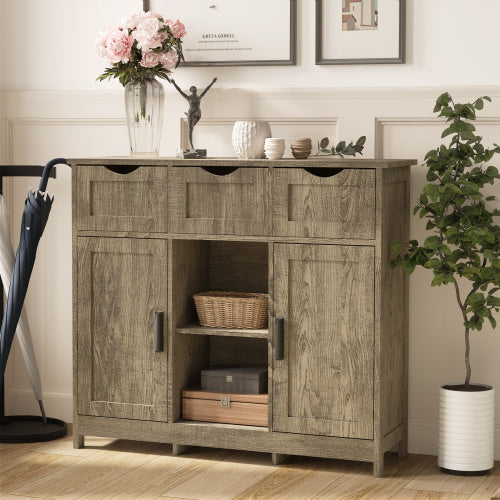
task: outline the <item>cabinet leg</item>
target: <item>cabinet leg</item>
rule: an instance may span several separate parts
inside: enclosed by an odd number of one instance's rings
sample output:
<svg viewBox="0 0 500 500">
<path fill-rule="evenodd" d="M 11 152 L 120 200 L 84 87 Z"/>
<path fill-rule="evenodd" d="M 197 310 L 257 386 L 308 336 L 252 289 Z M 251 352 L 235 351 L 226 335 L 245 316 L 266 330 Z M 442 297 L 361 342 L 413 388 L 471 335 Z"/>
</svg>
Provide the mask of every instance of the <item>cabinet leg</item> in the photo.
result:
<svg viewBox="0 0 500 500">
<path fill-rule="evenodd" d="M 381 453 L 377 453 L 377 454 L 373 463 L 373 476 L 376 478 L 382 478 L 384 474 L 384 454 L 382 451 Z"/>
<path fill-rule="evenodd" d="M 173 444 L 172 447 L 172 454 L 175 456 L 179 456 L 187 453 L 191 448 L 191 446 L 181 445 L 177 444 Z"/>
<path fill-rule="evenodd" d="M 79 449 L 84 448 L 85 445 L 84 440 L 84 435 L 76 434 L 74 432 L 73 437 L 73 448 L 75 449 Z"/>
<path fill-rule="evenodd" d="M 288 457 L 286 454 L 272 453 L 272 465 L 275 466 L 282 464 Z"/>
</svg>

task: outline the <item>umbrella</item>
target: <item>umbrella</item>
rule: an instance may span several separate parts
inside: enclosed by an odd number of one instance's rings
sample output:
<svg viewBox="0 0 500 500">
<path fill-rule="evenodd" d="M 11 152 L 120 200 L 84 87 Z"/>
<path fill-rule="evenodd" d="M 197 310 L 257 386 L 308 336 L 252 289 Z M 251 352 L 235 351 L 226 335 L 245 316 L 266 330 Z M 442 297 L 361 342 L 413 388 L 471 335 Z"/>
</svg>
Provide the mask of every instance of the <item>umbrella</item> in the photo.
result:
<svg viewBox="0 0 500 500">
<path fill-rule="evenodd" d="M 30 329 L 25 308 L 22 309 L 17 329 L 17 336 L 21 350 L 27 369 L 31 385 L 35 396 L 42 410 L 43 415 L 42 389 L 40 376 L 35 356 Z M 5 292 L 8 293 L 15 257 L 11 243 L 9 222 L 4 197 L 0 194 L 0 277 L 3 284 Z"/>
<path fill-rule="evenodd" d="M 51 168 L 58 163 L 66 164 L 66 159 L 58 158 L 48 162 L 44 169 L 38 190 L 34 192 L 30 189 L 23 211 L 19 246 L 17 251 L 0 333 L 0 386 L 3 381 L 7 361 L 26 295 L 30 278 L 35 260 L 37 248 L 47 222 L 53 200 L 45 191 Z M 42 415 L 44 415 L 43 406 L 41 404 Z"/>
</svg>

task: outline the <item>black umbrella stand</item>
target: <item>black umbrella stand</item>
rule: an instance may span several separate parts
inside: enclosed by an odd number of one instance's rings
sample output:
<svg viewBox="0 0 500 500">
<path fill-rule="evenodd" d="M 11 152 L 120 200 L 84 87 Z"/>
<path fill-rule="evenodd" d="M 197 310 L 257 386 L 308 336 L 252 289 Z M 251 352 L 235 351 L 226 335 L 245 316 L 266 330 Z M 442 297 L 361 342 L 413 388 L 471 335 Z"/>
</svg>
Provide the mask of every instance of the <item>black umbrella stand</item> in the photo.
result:
<svg viewBox="0 0 500 500">
<path fill-rule="evenodd" d="M 63 421 L 58 419 L 50 418 L 43 419 L 42 416 L 23 415 L 5 416 L 5 397 L 4 384 L 0 384 L 0 443 L 23 443 L 49 441 L 59 438 L 67 434 L 67 424 Z M 0 166 L 0 194 L 3 194 L 3 177 L 40 177 L 44 171 L 44 166 L 26 166 L 17 165 L 13 166 Z M 3 317 L 4 312 L 3 295 L 3 286 L 0 279 L 0 317 Z M 50 177 L 55 178 L 55 168 L 50 172 Z"/>
</svg>

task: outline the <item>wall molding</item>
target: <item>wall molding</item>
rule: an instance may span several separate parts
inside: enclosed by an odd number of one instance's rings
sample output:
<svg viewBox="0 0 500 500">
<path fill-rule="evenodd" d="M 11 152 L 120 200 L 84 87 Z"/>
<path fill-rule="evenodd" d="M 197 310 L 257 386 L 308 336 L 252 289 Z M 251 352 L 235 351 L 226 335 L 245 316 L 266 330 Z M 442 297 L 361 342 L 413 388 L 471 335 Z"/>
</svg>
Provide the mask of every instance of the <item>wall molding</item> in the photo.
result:
<svg viewBox="0 0 500 500">
<path fill-rule="evenodd" d="M 441 126 L 445 125 L 446 121 L 444 118 L 436 117 L 408 117 L 403 116 L 399 117 L 375 117 L 375 143 L 374 158 L 381 159 L 384 157 L 384 128 L 388 126 L 411 126 L 415 125 L 426 126 Z M 478 118 L 475 122 L 478 126 L 487 125 L 496 125 L 500 126 L 500 117 L 492 116 L 484 116 Z"/>
<path fill-rule="evenodd" d="M 14 127 L 21 125 L 31 125 L 54 126 L 66 125 L 69 126 L 94 126 L 98 125 L 119 126 L 126 126 L 126 120 L 117 118 L 81 118 L 77 117 L 65 118 L 43 118 L 33 117 L 21 118 L 5 117 L 5 147 L 7 163 L 11 164 L 13 163 L 14 133 Z"/>
</svg>

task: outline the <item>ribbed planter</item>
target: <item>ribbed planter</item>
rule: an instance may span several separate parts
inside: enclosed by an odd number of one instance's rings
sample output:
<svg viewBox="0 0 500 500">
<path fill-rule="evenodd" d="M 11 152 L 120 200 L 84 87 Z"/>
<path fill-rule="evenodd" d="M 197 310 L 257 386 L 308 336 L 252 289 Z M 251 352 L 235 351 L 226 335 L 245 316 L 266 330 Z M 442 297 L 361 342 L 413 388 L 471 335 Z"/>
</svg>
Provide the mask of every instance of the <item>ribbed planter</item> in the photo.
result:
<svg viewBox="0 0 500 500">
<path fill-rule="evenodd" d="M 439 421 L 439 449 L 438 464 L 443 472 L 462 475 L 476 475 L 487 474 L 493 466 L 494 460 L 494 405 L 495 389 L 490 386 L 473 384 L 481 390 L 471 391 L 459 390 L 464 385 L 458 384 L 451 384 L 440 387 Z"/>
</svg>

